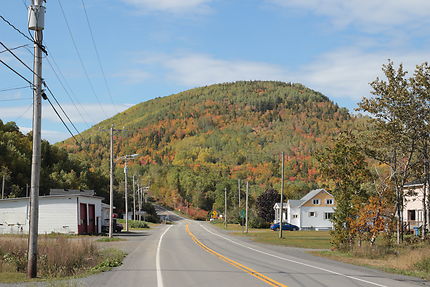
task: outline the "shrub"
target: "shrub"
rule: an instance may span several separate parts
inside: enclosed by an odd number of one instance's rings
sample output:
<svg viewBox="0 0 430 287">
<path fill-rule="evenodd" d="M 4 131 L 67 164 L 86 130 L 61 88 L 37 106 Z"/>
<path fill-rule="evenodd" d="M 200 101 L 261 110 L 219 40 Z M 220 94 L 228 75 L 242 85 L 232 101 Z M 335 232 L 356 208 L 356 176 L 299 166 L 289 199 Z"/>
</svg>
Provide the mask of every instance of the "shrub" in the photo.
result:
<svg viewBox="0 0 430 287">
<path fill-rule="evenodd" d="M 430 273 L 430 257 L 427 257 L 421 260 L 416 263 L 415 262 L 415 267 L 420 271 L 427 272 L 425 273 Z"/>
</svg>

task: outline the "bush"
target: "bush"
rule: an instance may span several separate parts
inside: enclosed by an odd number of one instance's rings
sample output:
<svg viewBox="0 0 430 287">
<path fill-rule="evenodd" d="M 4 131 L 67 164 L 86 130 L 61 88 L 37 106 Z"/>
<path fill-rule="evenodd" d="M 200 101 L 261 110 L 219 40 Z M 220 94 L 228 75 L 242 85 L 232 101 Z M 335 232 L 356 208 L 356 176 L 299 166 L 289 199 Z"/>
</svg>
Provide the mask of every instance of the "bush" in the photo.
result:
<svg viewBox="0 0 430 287">
<path fill-rule="evenodd" d="M 422 260 L 416 263 L 415 266 L 419 271 L 424 271 L 422 272 L 430 273 L 430 257 L 427 257 Z"/>
<path fill-rule="evenodd" d="M 137 220 L 128 220 L 129 227 L 132 228 L 149 228 L 148 224 L 146 222 Z M 118 219 L 118 223 L 125 224 L 125 220 L 123 219 Z"/>
<path fill-rule="evenodd" d="M 252 228 L 268 228 L 270 227 L 270 223 L 266 222 L 263 218 L 259 217 L 252 217 L 249 221 L 249 227 Z"/>
</svg>

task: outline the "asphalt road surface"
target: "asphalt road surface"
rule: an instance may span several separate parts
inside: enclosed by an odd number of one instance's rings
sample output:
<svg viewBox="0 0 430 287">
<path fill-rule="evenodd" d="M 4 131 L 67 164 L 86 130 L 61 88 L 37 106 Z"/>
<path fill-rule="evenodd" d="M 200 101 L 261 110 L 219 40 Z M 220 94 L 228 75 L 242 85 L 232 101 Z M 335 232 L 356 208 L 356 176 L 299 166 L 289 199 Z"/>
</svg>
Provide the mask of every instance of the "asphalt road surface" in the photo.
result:
<svg viewBox="0 0 430 287">
<path fill-rule="evenodd" d="M 160 211 L 174 220 L 175 224 L 169 225 L 163 225 L 159 228 L 140 234 L 131 235 L 127 242 L 131 247 L 123 265 L 109 272 L 99 274 L 80 280 L 78 285 L 95 286 L 148 286 L 165 287 L 200 286 L 226 286 L 239 287 L 270 286 L 311 287 L 315 286 L 340 287 L 350 286 L 385 287 L 430 286 L 429 282 L 415 278 L 389 274 L 362 267 L 359 267 L 312 256 L 300 249 L 266 245 L 254 243 L 248 240 L 231 236 L 207 223 L 193 221 L 181 218 L 167 211 Z"/>
</svg>

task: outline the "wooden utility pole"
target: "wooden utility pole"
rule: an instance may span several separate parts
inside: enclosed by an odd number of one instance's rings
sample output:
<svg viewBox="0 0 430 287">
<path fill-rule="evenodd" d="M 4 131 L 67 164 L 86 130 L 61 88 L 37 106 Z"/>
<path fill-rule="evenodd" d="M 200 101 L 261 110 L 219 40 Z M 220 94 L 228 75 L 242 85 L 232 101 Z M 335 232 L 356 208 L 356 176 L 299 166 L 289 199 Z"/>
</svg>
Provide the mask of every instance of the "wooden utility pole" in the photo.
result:
<svg viewBox="0 0 430 287">
<path fill-rule="evenodd" d="M 241 197 L 241 190 L 240 190 L 241 188 L 240 179 L 238 179 L 238 206 L 240 209 Z"/>
<path fill-rule="evenodd" d="M 40 180 L 41 158 L 41 123 L 42 107 L 41 103 L 42 93 L 42 48 L 44 24 L 45 8 L 43 5 L 43 0 L 33 0 L 29 9 L 28 30 L 34 30 L 34 64 L 33 69 L 34 73 L 33 78 L 33 125 L 32 130 L 33 134 L 32 153 L 31 182 L 30 205 L 29 231 L 28 248 L 28 253 L 27 278 L 35 278 L 37 275 L 37 252 L 38 230 L 39 208 L 39 192 Z"/>
<path fill-rule="evenodd" d="M 5 183 L 5 174 L 3 174 L 2 179 L 2 186 L 1 199 L 4 199 L 4 195 Z"/>
<path fill-rule="evenodd" d="M 113 172 L 114 168 L 114 153 L 113 140 L 114 126 L 112 123 L 110 130 L 110 182 L 109 203 L 109 238 L 113 238 L 113 192 L 114 176 Z"/>
<path fill-rule="evenodd" d="M 280 208 L 280 219 L 279 226 L 280 224 L 279 231 L 279 238 L 282 238 L 283 236 L 282 226 L 283 212 L 283 202 L 284 184 L 284 152 L 282 152 L 281 155 L 281 189 Z"/>
<path fill-rule="evenodd" d="M 133 175 L 133 220 L 136 220 L 136 200 L 135 195 L 136 197 L 135 186 L 135 175 Z"/>
<path fill-rule="evenodd" d="M 224 227 L 227 228 L 227 189 L 225 186 L 225 202 L 224 217 Z"/>
<path fill-rule="evenodd" d="M 245 220 L 245 233 L 248 233 L 248 204 L 249 188 L 249 183 L 247 180 L 246 187 L 246 200 L 245 198 L 246 203 Z"/>
</svg>

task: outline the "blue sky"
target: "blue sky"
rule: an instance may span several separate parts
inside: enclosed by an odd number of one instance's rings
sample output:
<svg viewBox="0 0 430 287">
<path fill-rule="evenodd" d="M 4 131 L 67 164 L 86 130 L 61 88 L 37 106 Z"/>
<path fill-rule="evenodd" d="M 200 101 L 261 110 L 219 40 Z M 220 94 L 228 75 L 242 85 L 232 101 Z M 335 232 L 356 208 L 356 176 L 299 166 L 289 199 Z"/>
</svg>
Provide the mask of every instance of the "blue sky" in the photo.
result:
<svg viewBox="0 0 430 287">
<path fill-rule="evenodd" d="M 257 0 L 85 0 L 86 9 L 107 82 L 106 86 L 92 41 L 81 0 L 48 0 L 44 38 L 49 54 L 44 60 L 44 78 L 76 126 L 81 131 L 135 104 L 157 97 L 165 96 L 202 85 L 240 80 L 277 80 L 301 83 L 326 95 L 341 106 L 353 109 L 361 98 L 370 94 L 369 82 L 381 75 L 381 65 L 391 59 L 397 64 L 402 63 L 412 73 L 414 66 L 428 60 L 430 55 L 430 1 L 426 0 Z M 24 132 L 30 130 L 32 113 L 32 92 L 29 88 L 10 91 L 2 90 L 25 86 L 25 82 L 4 67 L 0 65 L 0 120 L 15 121 Z M 0 14 L 26 34 L 28 0 L 2 0 Z M 53 143 L 70 137 L 48 104 L 43 104 L 42 137 Z M 29 44 L 28 48 L 21 48 L 14 51 L 32 67 L 31 43 L 0 20 L 0 41 L 9 47 Z M 0 58 L 31 80 L 31 73 L 6 53 L 0 53 Z M 59 4 L 61 2 L 84 67 L 80 63 Z M 62 79 L 59 83 L 50 63 Z"/>
</svg>

